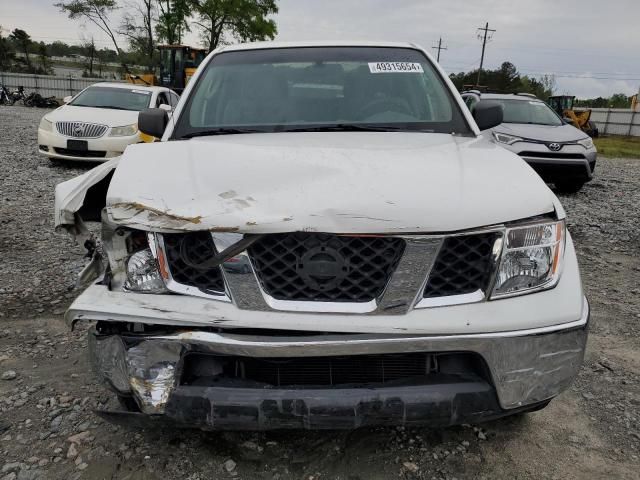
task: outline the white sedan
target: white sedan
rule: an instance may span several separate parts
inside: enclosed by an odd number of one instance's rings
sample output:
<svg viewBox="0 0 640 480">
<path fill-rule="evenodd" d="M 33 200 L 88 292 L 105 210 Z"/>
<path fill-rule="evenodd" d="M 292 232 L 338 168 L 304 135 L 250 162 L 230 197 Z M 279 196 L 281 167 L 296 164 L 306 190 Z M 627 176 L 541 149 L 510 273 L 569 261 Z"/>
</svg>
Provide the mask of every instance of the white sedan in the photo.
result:
<svg viewBox="0 0 640 480">
<path fill-rule="evenodd" d="M 161 107 L 168 110 L 174 110 L 179 98 L 176 93 L 166 87 L 151 87 L 121 83 L 99 83 L 86 88 L 74 97 L 67 97 L 64 105 L 43 117 L 38 128 L 38 152 L 52 159 L 102 161 L 122 154 L 128 145 L 143 141 L 142 135 L 138 130 L 137 123 L 139 111 L 149 108 Z"/>
</svg>

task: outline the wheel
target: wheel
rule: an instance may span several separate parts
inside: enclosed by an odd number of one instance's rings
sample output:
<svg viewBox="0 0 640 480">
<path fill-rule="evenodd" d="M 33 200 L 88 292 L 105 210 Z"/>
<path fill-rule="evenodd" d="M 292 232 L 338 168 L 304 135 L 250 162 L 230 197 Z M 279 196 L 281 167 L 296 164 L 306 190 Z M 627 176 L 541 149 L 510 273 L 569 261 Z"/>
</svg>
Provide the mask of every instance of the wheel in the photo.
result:
<svg viewBox="0 0 640 480">
<path fill-rule="evenodd" d="M 563 193 L 575 193 L 579 191 L 584 185 L 584 181 L 577 181 L 562 181 L 554 182 L 557 191 Z"/>
</svg>

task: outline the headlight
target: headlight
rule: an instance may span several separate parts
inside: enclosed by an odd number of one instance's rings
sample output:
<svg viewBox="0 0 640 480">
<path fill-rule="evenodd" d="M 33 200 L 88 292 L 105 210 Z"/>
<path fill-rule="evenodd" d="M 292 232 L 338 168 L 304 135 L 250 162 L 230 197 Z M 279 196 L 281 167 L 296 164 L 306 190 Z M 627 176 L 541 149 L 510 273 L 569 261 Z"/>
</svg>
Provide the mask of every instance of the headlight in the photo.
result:
<svg viewBox="0 0 640 480">
<path fill-rule="evenodd" d="M 44 116 L 40 121 L 39 128 L 39 129 L 50 132 L 54 129 L 52 127 L 53 123 L 45 118 Z"/>
<path fill-rule="evenodd" d="M 110 136 L 130 136 L 135 135 L 138 131 L 137 124 L 133 124 L 129 125 L 116 127 L 111 128 Z"/>
<path fill-rule="evenodd" d="M 156 261 L 150 249 L 146 248 L 135 253 L 128 258 L 126 262 L 126 274 L 127 278 L 124 284 L 124 290 L 146 293 L 163 293 L 167 291 Z"/>
<path fill-rule="evenodd" d="M 520 294 L 552 287 L 557 283 L 560 275 L 563 260 L 566 232 L 565 221 L 539 223 L 527 226 L 508 228 L 506 232 L 505 243 L 496 280 L 491 298 Z"/>
<path fill-rule="evenodd" d="M 590 149 L 594 147 L 594 145 L 593 140 L 589 137 L 582 139 L 577 141 L 577 143 L 584 147 L 586 149 Z"/>
<path fill-rule="evenodd" d="M 502 133 L 494 132 L 493 133 L 494 139 L 499 143 L 508 144 L 506 145 L 511 145 L 519 141 L 523 141 L 523 139 L 522 138 Z"/>
</svg>

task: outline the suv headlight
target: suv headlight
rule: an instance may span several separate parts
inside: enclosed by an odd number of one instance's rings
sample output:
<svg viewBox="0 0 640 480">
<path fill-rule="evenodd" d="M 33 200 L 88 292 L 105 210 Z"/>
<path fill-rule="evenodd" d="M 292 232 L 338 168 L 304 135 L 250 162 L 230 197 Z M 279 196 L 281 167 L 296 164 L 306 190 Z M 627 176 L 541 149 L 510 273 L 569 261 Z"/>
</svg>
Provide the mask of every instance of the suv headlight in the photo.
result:
<svg viewBox="0 0 640 480">
<path fill-rule="evenodd" d="M 493 132 L 493 136 L 495 140 L 499 143 L 508 144 L 506 145 L 511 145 L 519 141 L 523 141 L 523 139 L 519 137 L 506 134 L 503 133 Z"/>
<path fill-rule="evenodd" d="M 52 127 L 53 123 L 44 117 L 40 121 L 39 125 L 39 129 L 50 132 L 54 129 Z"/>
<path fill-rule="evenodd" d="M 125 260 L 125 267 L 126 279 L 122 288 L 126 291 L 145 293 L 164 293 L 168 291 L 165 286 L 158 264 L 149 246 L 148 235 L 143 232 L 136 232 L 130 238 L 131 249 L 136 251 Z"/>
<path fill-rule="evenodd" d="M 553 287 L 559 280 L 563 259 L 566 236 L 566 228 L 564 220 L 553 222 L 547 222 L 510 228 L 506 230 L 505 242 L 496 279 L 491 298 L 497 298 L 527 293 Z"/>
<path fill-rule="evenodd" d="M 593 140 L 589 137 L 582 139 L 577 141 L 577 143 L 584 147 L 586 149 L 590 149 L 594 147 L 594 145 Z"/>
<path fill-rule="evenodd" d="M 120 126 L 111 128 L 110 136 L 130 136 L 135 135 L 138 131 L 137 124 L 130 124 L 132 125 Z"/>
</svg>

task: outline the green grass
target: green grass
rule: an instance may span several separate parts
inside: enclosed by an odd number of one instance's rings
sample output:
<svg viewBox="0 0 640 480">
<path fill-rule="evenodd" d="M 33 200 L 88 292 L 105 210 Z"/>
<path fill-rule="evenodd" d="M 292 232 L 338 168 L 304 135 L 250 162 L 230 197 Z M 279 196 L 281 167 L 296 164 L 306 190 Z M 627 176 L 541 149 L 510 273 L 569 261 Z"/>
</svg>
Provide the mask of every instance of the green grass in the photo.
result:
<svg viewBox="0 0 640 480">
<path fill-rule="evenodd" d="M 619 157 L 640 159 L 640 137 L 610 136 L 593 139 L 599 154 L 600 155 L 613 158 Z"/>
</svg>

